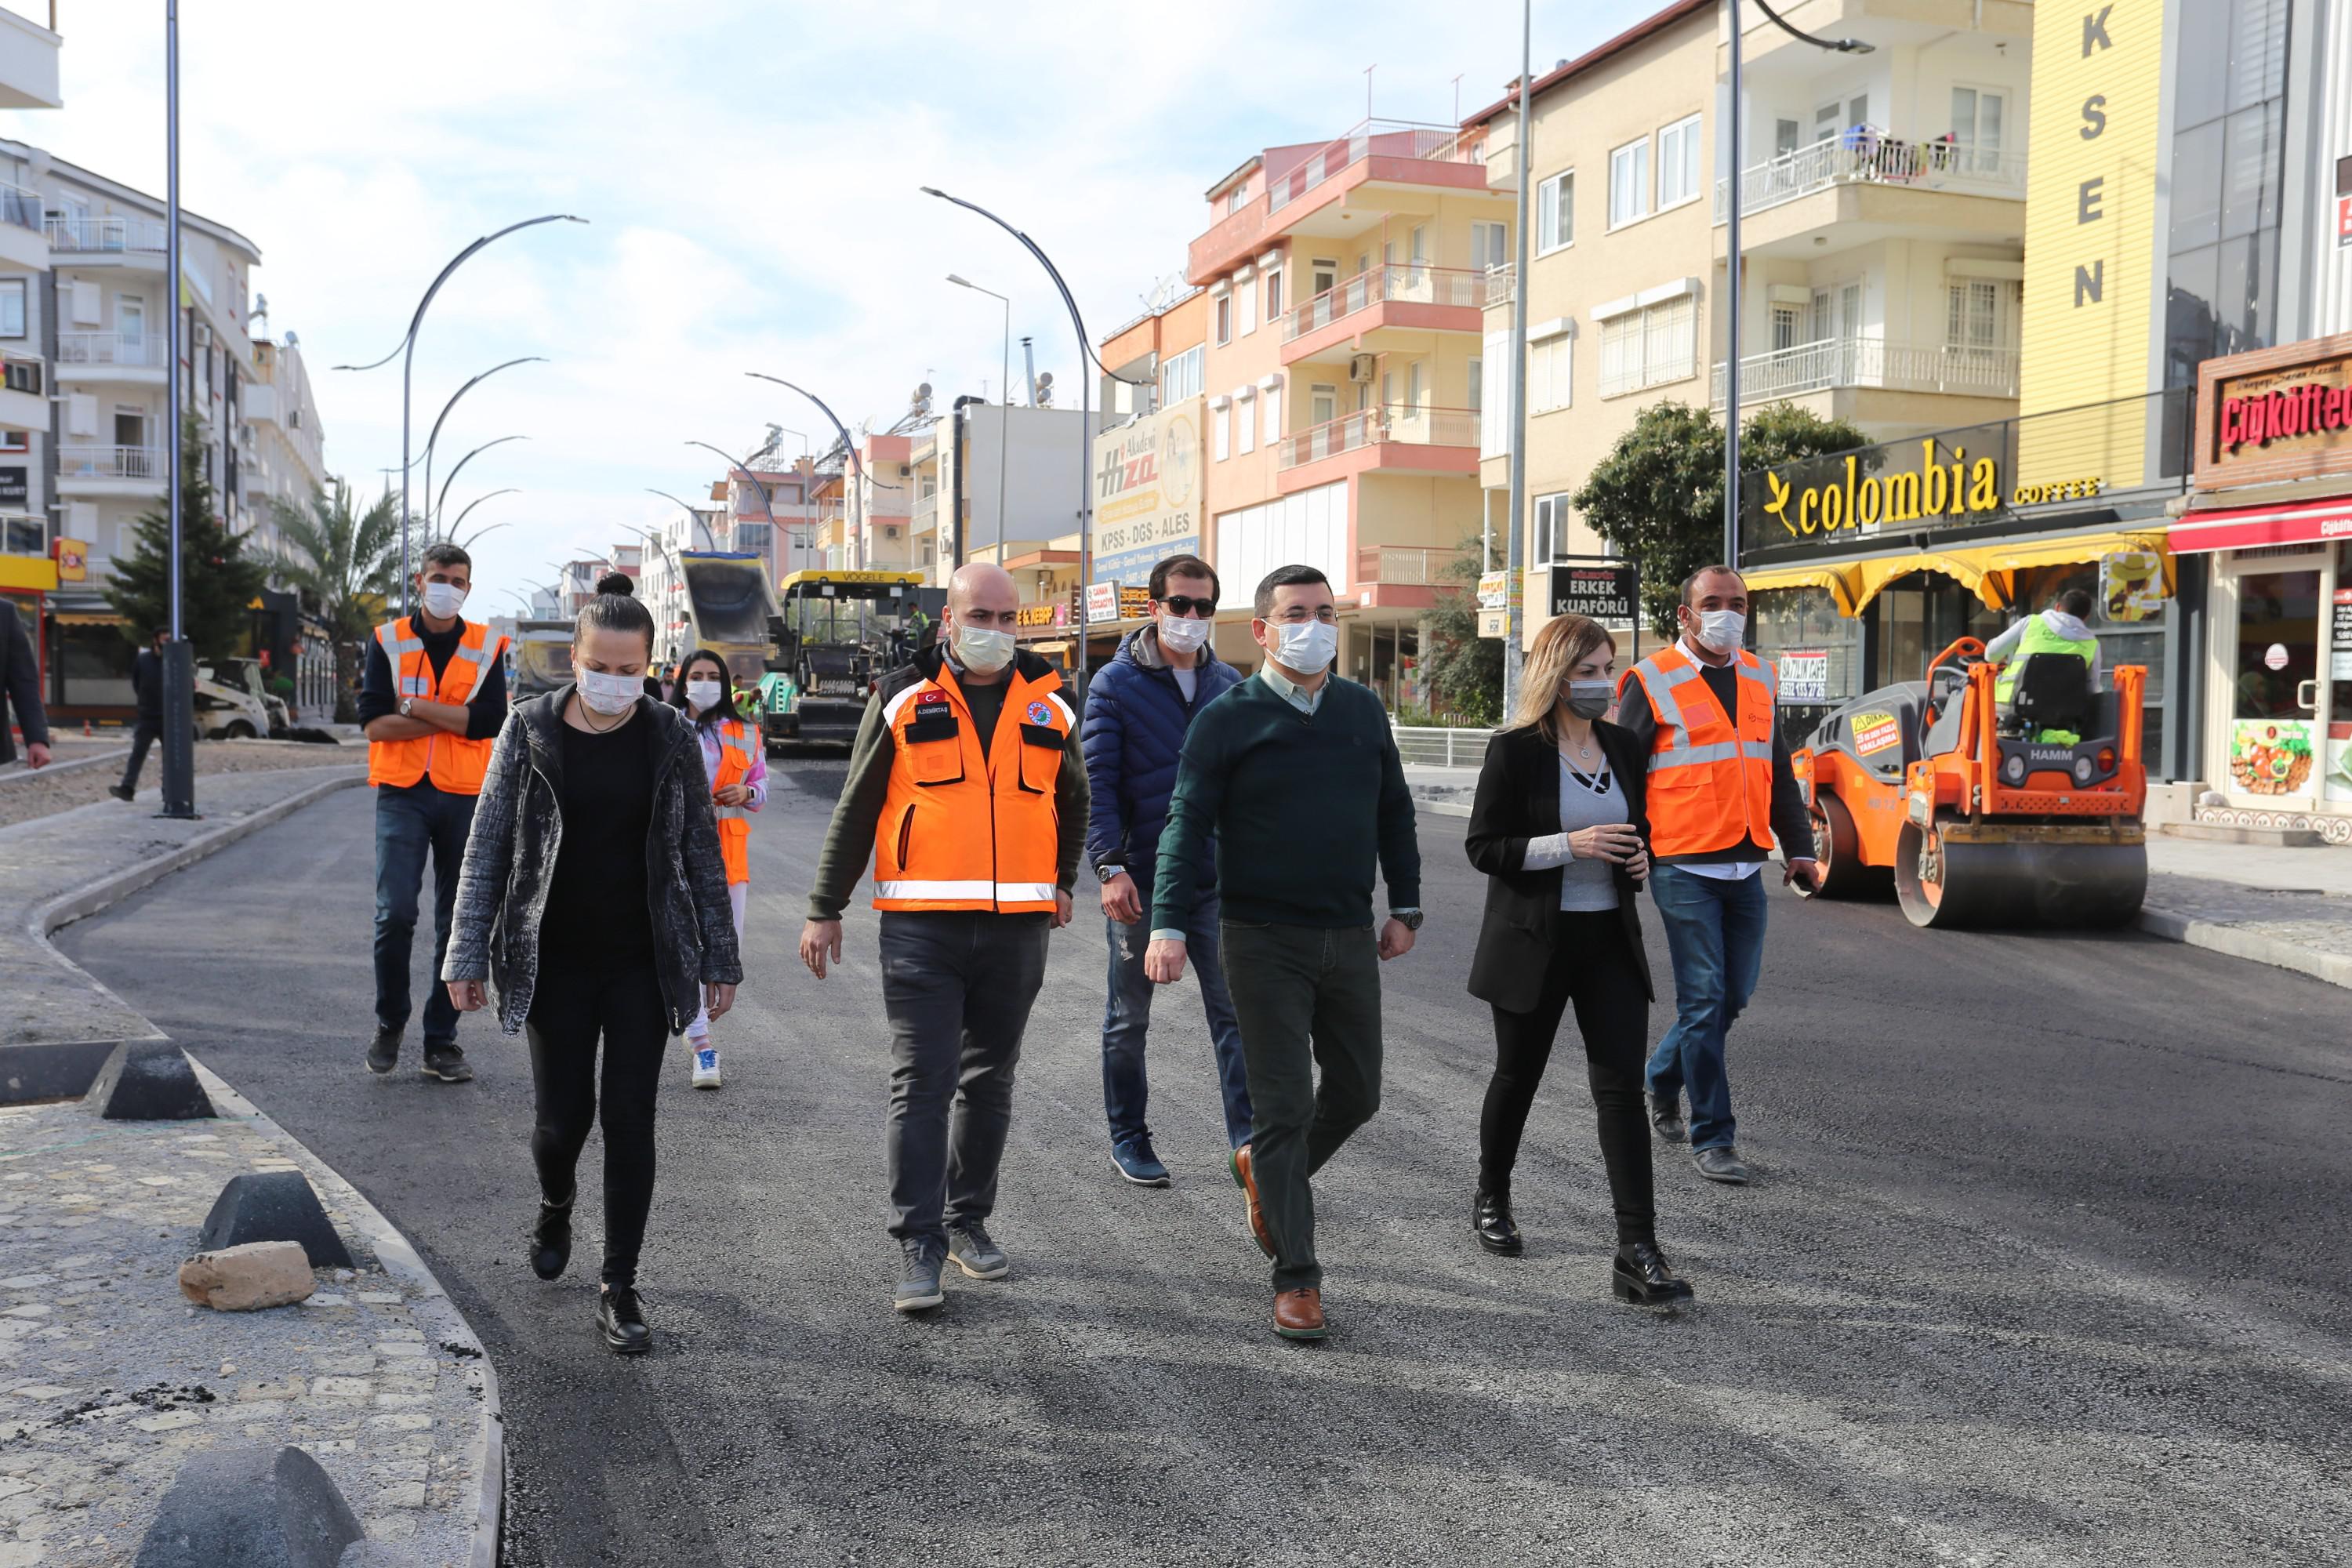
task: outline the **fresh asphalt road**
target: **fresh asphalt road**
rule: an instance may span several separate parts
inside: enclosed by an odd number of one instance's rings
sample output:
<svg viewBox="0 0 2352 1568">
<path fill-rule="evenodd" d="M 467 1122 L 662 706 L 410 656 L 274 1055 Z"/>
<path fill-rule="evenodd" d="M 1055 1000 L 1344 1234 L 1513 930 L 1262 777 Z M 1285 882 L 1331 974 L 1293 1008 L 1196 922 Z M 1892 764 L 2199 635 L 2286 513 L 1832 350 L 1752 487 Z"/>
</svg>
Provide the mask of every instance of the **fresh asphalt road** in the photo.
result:
<svg viewBox="0 0 2352 1568">
<path fill-rule="evenodd" d="M 1104 943 L 1098 917 L 1062 931 L 1028 1037 L 996 1232 L 1015 1260 L 1009 1282 L 960 1282 L 929 1321 L 891 1313 L 882 1142 L 887 1058 L 870 910 L 852 913 L 845 968 L 820 984 L 793 960 L 802 902 L 839 768 L 793 763 L 756 827 L 748 985 L 721 1029 L 729 1087 L 694 1095 L 682 1047 L 665 1087 L 662 1176 L 643 1274 L 658 1348 L 638 1363 L 613 1359 L 592 1333 L 597 1142 L 583 1167 L 583 1253 L 563 1282 L 535 1280 L 520 1237 L 533 1212 L 528 1068 L 520 1045 L 469 1019 L 472 1087 L 422 1083 L 368 1077 L 371 801 L 344 792 L 63 936 L 63 946 L 348 1175 L 422 1247 L 492 1352 L 506 1402 L 514 1564 L 1000 1563 L 2222 1564 L 2341 1563 L 2352 1552 L 2352 1236 L 2343 1198 L 2352 1065 L 2346 994 L 2303 977 L 2132 935 L 1918 933 L 1890 907 L 1805 905 L 1776 890 L 1764 986 L 1732 1043 L 1742 1145 L 1762 1179 L 1746 1191 L 1705 1185 L 1674 1150 L 1658 1152 L 1662 1240 L 1699 1292 L 1695 1310 L 1663 1318 L 1608 1298 L 1606 1198 L 1573 1026 L 1532 1122 L 1517 1189 L 1528 1256 L 1489 1258 L 1467 1228 L 1490 1022 L 1462 991 L 1481 895 L 1453 817 L 1421 818 L 1431 923 L 1414 953 L 1387 968 L 1385 1105 L 1318 1184 L 1332 1342 L 1295 1347 L 1267 1333 L 1268 1283 L 1228 1178 L 1197 992 L 1162 994 L 1152 1120 L 1173 1188 L 1129 1188 L 1108 1162 L 1097 1069 Z"/>
</svg>

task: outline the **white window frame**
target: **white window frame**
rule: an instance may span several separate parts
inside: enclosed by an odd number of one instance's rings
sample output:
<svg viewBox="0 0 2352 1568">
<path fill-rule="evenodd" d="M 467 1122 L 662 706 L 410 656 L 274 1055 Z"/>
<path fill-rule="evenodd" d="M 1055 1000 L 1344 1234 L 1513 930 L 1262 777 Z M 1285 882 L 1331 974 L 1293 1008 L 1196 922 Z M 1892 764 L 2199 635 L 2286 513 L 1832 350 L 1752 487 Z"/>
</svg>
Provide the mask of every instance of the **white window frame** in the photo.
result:
<svg viewBox="0 0 2352 1568">
<path fill-rule="evenodd" d="M 1237 389 L 1234 395 L 1234 413 L 1237 439 L 1237 450 L 1240 455 L 1249 455 L 1255 451 L 1257 426 L 1252 405 L 1257 394 L 1255 385 L 1246 385 Z"/>
<path fill-rule="evenodd" d="M 0 339 L 21 340 L 29 335 L 29 301 L 26 278 L 0 279 L 0 300 L 12 300 L 14 307 L 0 305 Z M 12 324 L 9 320 L 12 310 L 14 319 Z"/>
<path fill-rule="evenodd" d="M 1498 221 L 1477 220 L 1472 223 L 1474 270 L 1482 270 L 1509 264 L 1513 258 L 1508 224 Z M 1485 260 L 1478 259 L 1483 251 Z"/>
<path fill-rule="evenodd" d="M 1646 135 L 1610 151 L 1608 229 L 1612 232 L 1637 223 L 1651 216 L 1651 139 Z M 1628 212 L 1620 202 L 1621 192 L 1629 191 L 1638 205 Z"/>
<path fill-rule="evenodd" d="M 1700 199 L 1704 183 L 1702 115 L 1696 112 L 1660 129 L 1657 134 L 1657 211 L 1662 213 Z M 1669 198 L 1669 167 L 1677 165 L 1688 178 L 1688 187 Z"/>
<path fill-rule="evenodd" d="M 1215 342 L 1220 347 L 1232 343 L 1234 321 L 1232 294 L 1230 290 L 1214 295 L 1212 310 Z"/>
<path fill-rule="evenodd" d="M 1274 447 L 1282 437 L 1281 416 L 1282 398 L 1279 383 L 1270 385 L 1262 384 L 1262 400 L 1264 406 L 1264 441 L 1270 447 Z"/>
<path fill-rule="evenodd" d="M 1696 279 L 1689 278 L 1599 307 L 1593 313 L 1599 321 L 1601 334 L 1599 392 L 1603 398 L 1623 395 L 1692 378 L 1698 374 Z M 1687 319 L 1675 320 L 1684 311 Z"/>
<path fill-rule="evenodd" d="M 1213 401 L 1211 414 L 1213 460 L 1223 462 L 1230 458 L 1230 405 L 1227 400 L 1220 398 Z"/>
<path fill-rule="evenodd" d="M 1558 330 L 1536 337 L 1529 342 L 1528 379 L 1528 411 L 1531 417 L 1572 406 L 1573 335 L 1566 330 Z"/>
<path fill-rule="evenodd" d="M 1168 359 L 1161 366 L 1160 380 L 1162 407 L 1167 407 L 1199 395 L 1203 382 L 1205 355 L 1203 345 L 1196 344 Z"/>
<path fill-rule="evenodd" d="M 1575 171 L 1571 168 L 1546 179 L 1538 186 L 1536 209 L 1537 235 L 1537 256 L 1549 255 L 1574 246 L 1573 198 Z"/>
<path fill-rule="evenodd" d="M 1535 497 L 1533 507 L 1533 548 L 1530 552 L 1530 564 L 1548 565 L 1565 559 L 1568 529 L 1572 521 L 1569 491 L 1559 491 Z"/>
<path fill-rule="evenodd" d="M 1471 414 L 1483 416 L 1485 363 L 1483 355 L 1470 357 L 1465 363 L 1468 391 L 1466 408 Z"/>
<path fill-rule="evenodd" d="M 1260 308 L 1263 318 L 1270 326 L 1280 320 L 1283 314 L 1283 269 L 1278 264 L 1265 268 L 1260 280 L 1261 298 Z"/>
</svg>

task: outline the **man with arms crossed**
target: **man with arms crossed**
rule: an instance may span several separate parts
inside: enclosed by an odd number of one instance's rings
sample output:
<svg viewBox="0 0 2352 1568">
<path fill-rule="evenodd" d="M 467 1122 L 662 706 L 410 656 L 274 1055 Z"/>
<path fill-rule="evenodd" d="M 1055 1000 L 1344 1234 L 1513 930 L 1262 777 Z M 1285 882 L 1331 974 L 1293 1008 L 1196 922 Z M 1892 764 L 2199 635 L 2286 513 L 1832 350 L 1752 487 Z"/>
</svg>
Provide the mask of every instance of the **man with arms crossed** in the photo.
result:
<svg viewBox="0 0 2352 1568">
<path fill-rule="evenodd" d="M 1383 706 L 1370 689 L 1328 673 L 1338 645 L 1337 607 L 1327 577 L 1310 565 L 1277 567 L 1257 585 L 1252 634 L 1267 656 L 1261 670 L 1197 717 L 1187 737 L 1159 856 L 1146 972 L 1159 984 L 1181 978 L 1200 856 L 1213 836 L 1222 908 L 1224 969 L 1238 1016 L 1254 1117 L 1251 1165 L 1241 1171 L 1259 1245 L 1273 1258 L 1274 1331 L 1288 1339 L 1325 1338 L 1310 1178 L 1378 1109 L 1382 1062 L 1379 963 L 1408 953 L 1422 921 L 1414 809 Z M 1376 863 L 1389 891 L 1389 917 L 1374 935 L 1372 900 Z"/>
</svg>

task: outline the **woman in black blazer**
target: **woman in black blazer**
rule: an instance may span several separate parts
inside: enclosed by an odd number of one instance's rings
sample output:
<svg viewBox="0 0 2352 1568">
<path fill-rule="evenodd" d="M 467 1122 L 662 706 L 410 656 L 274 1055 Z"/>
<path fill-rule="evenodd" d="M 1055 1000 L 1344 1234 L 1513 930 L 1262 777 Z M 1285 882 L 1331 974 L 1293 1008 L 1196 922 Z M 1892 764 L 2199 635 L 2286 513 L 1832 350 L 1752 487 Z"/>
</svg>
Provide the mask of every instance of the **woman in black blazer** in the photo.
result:
<svg viewBox="0 0 2352 1568">
<path fill-rule="evenodd" d="M 1572 1003 L 1583 1041 L 1619 1234 L 1612 1285 L 1619 1298 L 1646 1305 L 1688 1300 L 1692 1289 L 1671 1270 L 1655 1244 L 1650 1138 L 1643 1103 L 1648 1004 L 1654 995 L 1633 900 L 1648 871 L 1644 802 L 1647 760 L 1629 732 L 1599 718 L 1613 701 L 1614 642 L 1598 623 L 1572 614 L 1547 623 L 1526 657 L 1518 710 L 1488 746 L 1466 837 L 1468 858 L 1490 879 L 1468 990 L 1493 1006 L 1498 1049 L 1481 1118 L 1481 1168 L 1473 1224 L 1481 1245 L 1493 1253 L 1517 1257 L 1524 1245 L 1510 1207 L 1510 1179 L 1525 1124 L 1564 1013 Z"/>
</svg>

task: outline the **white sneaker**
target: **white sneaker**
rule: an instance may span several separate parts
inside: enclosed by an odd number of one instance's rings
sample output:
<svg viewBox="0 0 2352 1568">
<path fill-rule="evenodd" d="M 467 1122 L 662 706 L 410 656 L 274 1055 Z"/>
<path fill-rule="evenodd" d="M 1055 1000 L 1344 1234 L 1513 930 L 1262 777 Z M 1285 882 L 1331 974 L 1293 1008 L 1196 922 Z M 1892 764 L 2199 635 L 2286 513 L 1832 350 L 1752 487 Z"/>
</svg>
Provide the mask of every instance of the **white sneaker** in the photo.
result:
<svg viewBox="0 0 2352 1568">
<path fill-rule="evenodd" d="M 698 1089 L 719 1089 L 721 1086 L 721 1078 L 719 1049 L 705 1043 L 698 1047 L 693 1053 L 692 1087 Z"/>
</svg>

